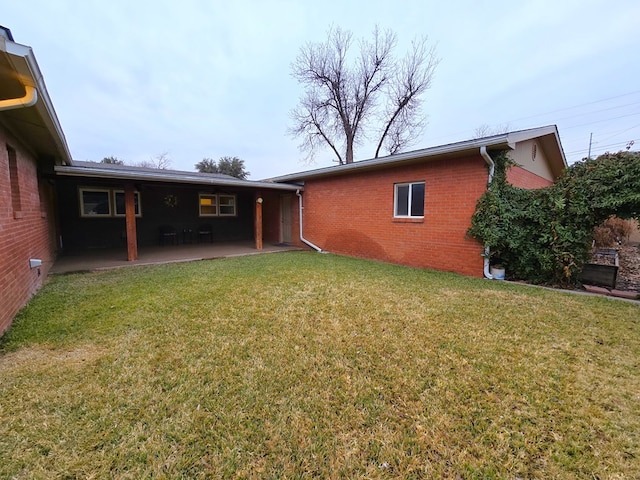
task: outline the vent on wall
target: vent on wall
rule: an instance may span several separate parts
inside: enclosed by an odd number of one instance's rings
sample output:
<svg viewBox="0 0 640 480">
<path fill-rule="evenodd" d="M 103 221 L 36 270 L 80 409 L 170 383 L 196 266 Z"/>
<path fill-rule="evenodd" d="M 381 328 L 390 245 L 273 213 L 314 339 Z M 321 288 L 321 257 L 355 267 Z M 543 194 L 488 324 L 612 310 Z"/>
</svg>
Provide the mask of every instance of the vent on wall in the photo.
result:
<svg viewBox="0 0 640 480">
<path fill-rule="evenodd" d="M 532 161 L 535 161 L 537 154 L 537 144 L 535 143 L 534 142 L 532 146 L 531 155 Z"/>
</svg>

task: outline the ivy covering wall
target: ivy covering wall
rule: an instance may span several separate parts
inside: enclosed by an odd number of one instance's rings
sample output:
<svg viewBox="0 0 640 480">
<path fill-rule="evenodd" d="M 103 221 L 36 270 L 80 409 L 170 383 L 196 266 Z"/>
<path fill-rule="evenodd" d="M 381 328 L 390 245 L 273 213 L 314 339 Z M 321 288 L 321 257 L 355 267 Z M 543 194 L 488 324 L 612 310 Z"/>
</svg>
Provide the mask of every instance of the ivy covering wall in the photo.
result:
<svg viewBox="0 0 640 480">
<path fill-rule="evenodd" d="M 623 151 L 615 154 L 605 154 L 593 159 L 586 159 L 568 167 L 554 185 L 536 190 L 526 190 L 512 186 L 506 179 L 506 172 L 513 164 L 504 151 L 495 157 L 495 174 L 487 192 L 479 199 L 468 234 L 490 248 L 490 263 L 504 265 L 509 277 L 538 283 L 568 286 L 575 284 L 585 262 L 589 258 L 594 228 L 612 215 L 622 218 L 640 218 L 640 153 Z"/>
</svg>

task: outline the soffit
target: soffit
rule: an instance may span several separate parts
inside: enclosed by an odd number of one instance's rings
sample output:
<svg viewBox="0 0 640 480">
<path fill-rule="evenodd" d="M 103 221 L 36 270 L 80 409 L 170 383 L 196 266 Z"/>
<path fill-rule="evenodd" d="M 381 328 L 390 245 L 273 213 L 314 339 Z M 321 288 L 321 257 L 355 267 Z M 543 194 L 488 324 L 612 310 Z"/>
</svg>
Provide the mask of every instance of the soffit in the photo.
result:
<svg viewBox="0 0 640 480">
<path fill-rule="evenodd" d="M 66 142 L 37 64 L 30 48 L 10 42 L 2 41 L 0 45 L 0 99 L 20 98 L 25 95 L 25 85 L 36 87 L 38 97 L 35 106 L 0 111 L 0 123 L 40 160 L 45 160 L 49 163 L 62 164 L 71 164 L 71 159 Z"/>
</svg>

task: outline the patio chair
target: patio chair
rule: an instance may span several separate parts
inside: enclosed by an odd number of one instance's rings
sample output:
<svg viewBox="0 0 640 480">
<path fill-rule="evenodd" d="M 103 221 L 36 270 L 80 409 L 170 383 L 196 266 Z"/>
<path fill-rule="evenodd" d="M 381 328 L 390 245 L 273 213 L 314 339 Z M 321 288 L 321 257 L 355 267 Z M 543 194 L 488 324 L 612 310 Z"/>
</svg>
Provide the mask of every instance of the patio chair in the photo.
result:
<svg viewBox="0 0 640 480">
<path fill-rule="evenodd" d="M 173 227 L 168 225 L 164 225 L 159 227 L 159 243 L 161 246 L 166 244 L 177 245 L 178 241 L 177 236 L 177 230 Z"/>
<path fill-rule="evenodd" d="M 210 243 L 213 243 L 213 229 L 211 225 L 209 224 L 203 224 L 198 227 L 198 242 L 205 240 L 208 237 Z"/>
</svg>

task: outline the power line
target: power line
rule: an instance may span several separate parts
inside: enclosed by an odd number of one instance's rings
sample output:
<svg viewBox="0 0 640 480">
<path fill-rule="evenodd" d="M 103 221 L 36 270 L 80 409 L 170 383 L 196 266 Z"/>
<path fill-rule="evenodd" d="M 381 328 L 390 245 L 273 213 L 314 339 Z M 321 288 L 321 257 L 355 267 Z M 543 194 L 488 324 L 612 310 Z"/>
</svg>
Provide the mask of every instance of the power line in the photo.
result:
<svg viewBox="0 0 640 480">
<path fill-rule="evenodd" d="M 602 145 L 599 145 L 597 142 L 593 144 L 593 149 L 597 150 L 601 150 L 606 148 L 624 145 L 626 146 L 629 142 L 639 142 L 640 138 L 636 139 L 632 139 L 614 143 Z M 566 155 L 578 154 L 579 153 L 587 152 L 589 150 L 585 147 L 584 149 L 576 150 L 570 152 L 566 152 Z"/>
<path fill-rule="evenodd" d="M 640 90 L 635 91 L 619 95 L 598 100 L 581 104 L 575 106 L 567 107 L 547 112 L 529 116 L 514 119 L 508 122 L 502 122 L 505 123 L 509 123 L 547 115 L 563 111 L 570 110 L 578 108 L 585 106 L 603 102 L 615 99 L 640 93 Z M 638 103 L 637 101 L 633 104 Z"/>
<path fill-rule="evenodd" d="M 553 110 L 546 112 L 518 118 L 505 122 L 494 123 L 494 125 L 507 125 L 521 121 L 550 115 L 554 113 L 575 109 L 604 102 L 634 95 L 640 94 L 640 90 L 630 92 L 583 103 L 576 105 Z M 632 116 L 639 115 L 640 112 L 613 117 L 576 125 L 563 126 L 562 131 L 604 122 Z M 617 106 L 580 114 L 573 115 L 559 119 L 555 119 L 553 122 L 555 125 L 559 121 L 576 117 L 582 117 L 586 115 L 592 114 L 638 104 L 640 101 L 635 101 L 629 104 Z M 436 141 L 443 138 L 452 139 L 458 138 L 462 135 L 469 135 L 473 130 L 468 130 L 432 137 L 430 141 Z M 630 130 L 637 127 L 631 127 L 619 133 Z M 520 129 L 527 128 L 527 124 L 518 128 Z"/>
<path fill-rule="evenodd" d="M 563 127 L 563 130 L 566 130 L 579 127 L 593 125 L 593 124 L 605 122 L 633 116 L 640 115 L 640 112 L 630 114 L 622 115 L 615 117 L 596 120 L 587 123 Z"/>
<path fill-rule="evenodd" d="M 601 143 L 614 137 L 618 137 L 627 132 L 639 128 L 640 124 L 611 133 L 602 133 L 602 137 L 597 138 L 597 143 Z M 584 138 L 576 139 L 576 137 L 572 137 L 574 138 L 570 140 L 566 138 L 562 141 L 566 145 L 570 145 L 574 143 L 580 143 L 580 144 L 584 143 Z"/>
<path fill-rule="evenodd" d="M 614 133 L 600 140 L 602 141 L 606 140 L 610 138 L 621 134 L 634 129 L 640 127 L 640 124 L 633 126 L 628 128 Z"/>
<path fill-rule="evenodd" d="M 574 118 L 579 116 L 582 117 L 590 115 L 607 111 L 614 110 L 631 106 L 638 104 L 640 104 L 640 101 L 635 102 L 623 105 L 616 106 L 587 112 L 579 113 L 565 117 L 559 118 L 556 120 L 559 121 Z"/>
</svg>

